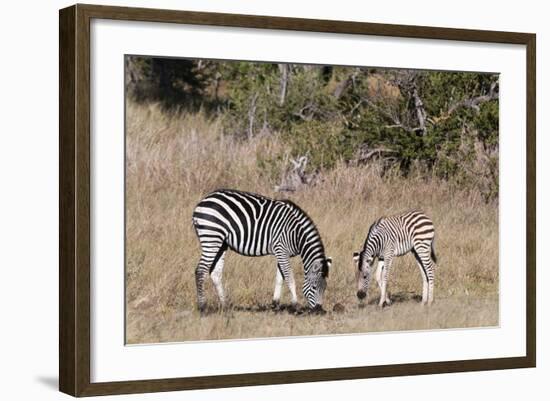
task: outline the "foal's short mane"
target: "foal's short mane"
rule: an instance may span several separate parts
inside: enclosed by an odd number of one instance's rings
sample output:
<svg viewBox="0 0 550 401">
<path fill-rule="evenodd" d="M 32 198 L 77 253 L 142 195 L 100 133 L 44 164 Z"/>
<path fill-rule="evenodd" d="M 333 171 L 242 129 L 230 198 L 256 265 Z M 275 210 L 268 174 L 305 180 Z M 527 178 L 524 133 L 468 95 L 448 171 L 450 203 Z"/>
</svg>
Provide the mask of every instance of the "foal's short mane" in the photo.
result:
<svg viewBox="0 0 550 401">
<path fill-rule="evenodd" d="M 287 204 L 291 206 L 295 209 L 296 209 L 306 216 L 311 220 L 310 216 L 304 211 L 301 207 L 291 200 L 287 199 L 283 199 L 279 201 L 286 204 Z"/>
<path fill-rule="evenodd" d="M 364 243 L 363 248 L 364 249 L 366 248 L 368 241 L 373 233 L 375 229 L 384 217 L 379 217 L 374 223 L 373 222 L 369 228 L 369 230 Z"/>
</svg>

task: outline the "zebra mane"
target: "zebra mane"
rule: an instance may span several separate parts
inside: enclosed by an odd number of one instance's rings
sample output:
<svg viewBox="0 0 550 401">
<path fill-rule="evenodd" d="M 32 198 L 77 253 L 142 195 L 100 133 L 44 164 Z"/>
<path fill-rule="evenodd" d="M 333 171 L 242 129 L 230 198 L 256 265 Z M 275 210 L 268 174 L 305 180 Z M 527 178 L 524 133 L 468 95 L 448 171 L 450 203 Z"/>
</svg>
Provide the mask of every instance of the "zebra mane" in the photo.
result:
<svg viewBox="0 0 550 401">
<path fill-rule="evenodd" d="M 280 200 L 280 202 L 284 203 L 290 206 L 306 217 L 312 223 L 315 228 L 318 234 L 318 232 L 317 228 L 315 224 L 309 215 L 298 205 L 291 200 L 287 199 L 282 199 L 284 200 Z"/>
<path fill-rule="evenodd" d="M 317 234 L 322 250 L 322 254 L 325 255 L 325 250 L 324 245 L 322 241 L 321 236 L 317 227 L 312 218 L 298 205 L 291 200 L 287 199 L 280 200 L 280 203 L 281 202 L 288 205 L 305 217 L 309 220 L 313 227 L 316 234 Z M 325 267 L 322 268 L 325 270 Z M 328 274 L 328 270 L 326 273 Z"/>
<path fill-rule="evenodd" d="M 236 193 L 236 194 L 252 196 L 265 200 L 270 201 L 274 201 L 274 200 L 266 196 L 257 193 L 244 191 L 235 189 L 225 188 L 219 188 L 215 190 L 210 192 L 207 196 L 217 193 Z"/>
<path fill-rule="evenodd" d="M 289 199 L 281 199 L 280 202 L 282 202 L 291 206 L 296 209 L 300 211 L 304 214 L 309 217 L 305 211 L 298 205 L 296 203 Z"/>
<path fill-rule="evenodd" d="M 363 249 L 366 249 L 367 244 L 369 240 L 378 226 L 383 217 L 379 217 L 369 228 L 369 229 L 368 233 L 364 242 Z"/>
</svg>

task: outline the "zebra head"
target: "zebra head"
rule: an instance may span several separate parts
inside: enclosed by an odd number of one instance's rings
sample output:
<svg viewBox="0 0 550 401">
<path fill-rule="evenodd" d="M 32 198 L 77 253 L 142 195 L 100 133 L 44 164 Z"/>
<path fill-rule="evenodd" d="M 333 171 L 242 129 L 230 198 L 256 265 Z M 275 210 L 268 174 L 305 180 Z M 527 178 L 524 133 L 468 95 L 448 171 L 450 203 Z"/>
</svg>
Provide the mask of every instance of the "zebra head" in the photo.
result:
<svg viewBox="0 0 550 401">
<path fill-rule="evenodd" d="M 354 262 L 356 266 L 357 297 L 361 300 L 366 298 L 370 282 L 372 270 L 372 266 L 374 258 L 372 255 L 369 255 L 364 251 L 360 252 L 354 252 L 353 257 Z"/>
<path fill-rule="evenodd" d="M 313 262 L 311 266 L 306 273 L 303 286 L 303 292 L 308 304 L 309 308 L 313 310 L 322 310 L 322 304 L 324 292 L 326 288 L 326 280 L 328 276 L 330 267 L 332 263 L 332 259 L 328 256 L 327 258 L 319 259 Z"/>
</svg>

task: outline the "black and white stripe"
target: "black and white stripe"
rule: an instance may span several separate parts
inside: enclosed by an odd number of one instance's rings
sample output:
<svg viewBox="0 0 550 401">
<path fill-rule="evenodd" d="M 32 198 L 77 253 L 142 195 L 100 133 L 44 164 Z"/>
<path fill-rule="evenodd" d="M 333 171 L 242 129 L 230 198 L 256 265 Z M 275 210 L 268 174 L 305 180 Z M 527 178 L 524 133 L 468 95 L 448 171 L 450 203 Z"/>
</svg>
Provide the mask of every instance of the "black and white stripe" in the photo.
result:
<svg viewBox="0 0 550 401">
<path fill-rule="evenodd" d="M 277 262 L 277 268 L 275 288 L 273 299 L 274 305 L 279 303 L 283 280 L 288 284 L 294 306 L 297 302 L 294 278 L 290 263 L 290 257 L 300 255 L 303 261 L 305 277 L 303 288 L 303 293 L 311 309 L 321 309 L 322 298 L 326 285 L 326 280 L 331 260 L 325 257 L 325 250 L 318 231 L 315 225 L 305 212 L 292 202 L 287 200 L 275 200 L 256 194 L 234 190 L 221 189 L 211 193 L 198 203 L 193 212 L 193 223 L 201 245 L 201 256 L 196 271 L 196 283 L 199 309 L 204 309 L 206 302 L 204 288 L 205 278 L 210 274 L 221 303 L 226 303 L 222 280 L 225 253 L 228 248 L 242 255 L 249 256 L 275 255 Z"/>
<path fill-rule="evenodd" d="M 429 304 L 433 303 L 434 273 L 434 263 L 436 259 L 434 248 L 434 239 L 435 233 L 433 223 L 422 211 L 415 210 L 393 216 L 381 218 L 371 225 L 361 252 L 354 253 L 354 259 L 357 265 L 357 295 L 359 299 L 364 299 L 367 295 L 374 259 L 378 257 L 378 265 L 375 275 L 381 294 L 379 304 L 381 306 L 391 303 L 387 290 L 387 282 L 392 263 L 394 257 L 403 255 L 409 252 L 414 254 L 422 276 L 423 282 L 422 304 Z"/>
</svg>

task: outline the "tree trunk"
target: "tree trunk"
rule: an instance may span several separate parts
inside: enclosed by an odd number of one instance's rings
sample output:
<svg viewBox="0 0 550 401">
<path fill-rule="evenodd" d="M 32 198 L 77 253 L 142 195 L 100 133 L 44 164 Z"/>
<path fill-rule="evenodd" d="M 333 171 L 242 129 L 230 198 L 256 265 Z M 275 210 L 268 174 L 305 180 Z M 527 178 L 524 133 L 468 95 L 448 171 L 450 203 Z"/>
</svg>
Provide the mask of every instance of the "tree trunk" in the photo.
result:
<svg viewBox="0 0 550 401">
<path fill-rule="evenodd" d="M 423 103 L 419 95 L 416 87 L 414 87 L 412 92 L 412 96 L 414 100 L 414 105 L 416 110 L 416 114 L 419 126 L 419 131 L 423 137 L 426 133 L 426 113 L 424 108 Z"/>
<path fill-rule="evenodd" d="M 254 126 L 256 111 L 257 106 L 256 104 L 258 96 L 258 92 L 257 94 L 256 92 L 251 100 L 251 102 L 248 114 L 249 120 L 248 135 L 249 140 L 253 137 L 254 133 Z"/>
<path fill-rule="evenodd" d="M 281 107 L 283 106 L 285 101 L 288 83 L 289 64 L 278 64 L 279 69 L 281 74 L 280 83 L 280 89 L 279 106 Z"/>
</svg>

